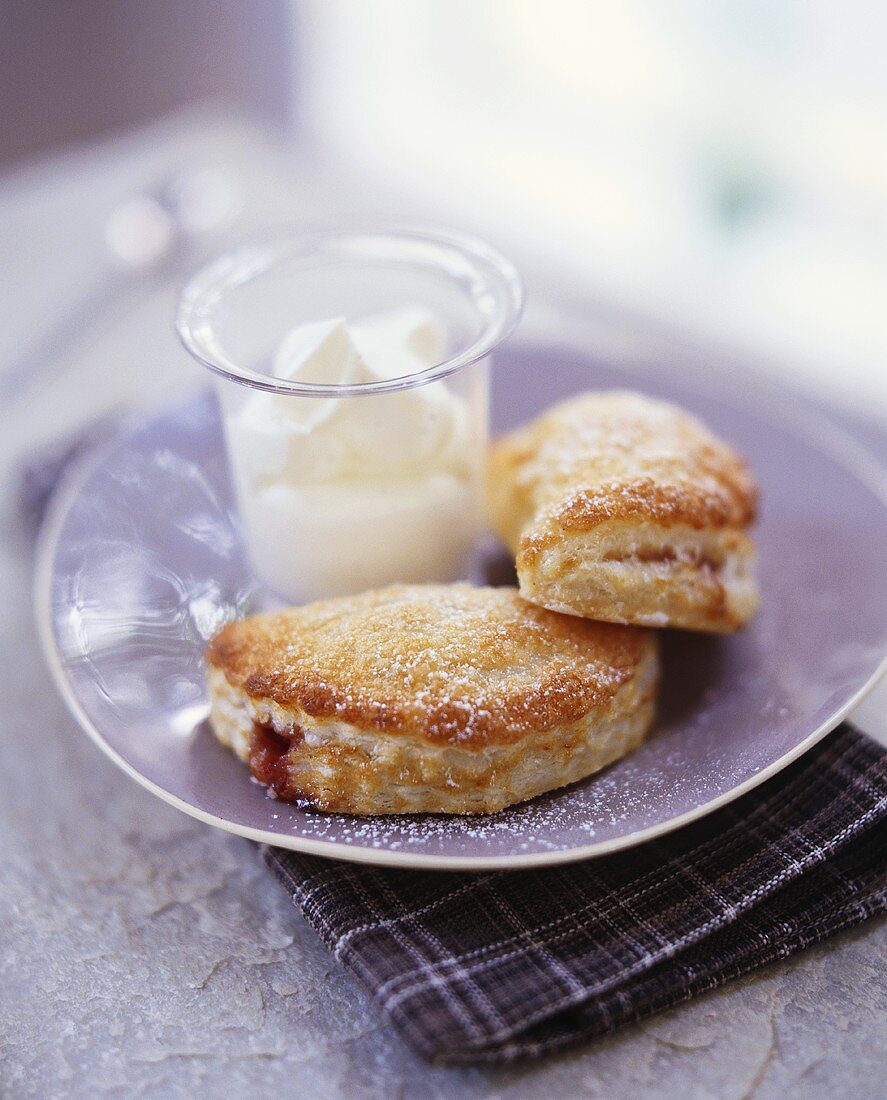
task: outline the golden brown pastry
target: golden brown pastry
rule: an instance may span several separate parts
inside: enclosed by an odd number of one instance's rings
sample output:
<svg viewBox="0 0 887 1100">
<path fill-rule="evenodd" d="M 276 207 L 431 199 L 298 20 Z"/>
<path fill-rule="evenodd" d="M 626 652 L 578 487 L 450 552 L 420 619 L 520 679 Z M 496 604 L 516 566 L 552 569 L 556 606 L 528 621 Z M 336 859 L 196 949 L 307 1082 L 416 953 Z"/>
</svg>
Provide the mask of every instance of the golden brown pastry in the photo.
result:
<svg viewBox="0 0 887 1100">
<path fill-rule="evenodd" d="M 605 621 L 729 633 L 746 623 L 758 605 L 754 545 L 747 532 L 755 517 L 757 490 L 752 475 L 740 457 L 691 415 L 668 403 L 623 391 L 583 394 L 562 403 L 493 444 L 488 471 L 488 501 L 492 525 L 515 555 L 521 596 L 546 608 Z"/>
<path fill-rule="evenodd" d="M 638 746 L 651 724 L 658 677 L 656 639 L 650 632 L 558 615 L 523 601 L 514 590 L 454 585 L 396 586 L 255 617 L 228 625 L 211 642 L 207 652 L 212 727 L 217 737 L 250 765 L 253 775 L 286 801 L 304 800 L 323 810 L 363 814 L 434 812 L 466 814 L 493 811 L 583 778 Z"/>
</svg>

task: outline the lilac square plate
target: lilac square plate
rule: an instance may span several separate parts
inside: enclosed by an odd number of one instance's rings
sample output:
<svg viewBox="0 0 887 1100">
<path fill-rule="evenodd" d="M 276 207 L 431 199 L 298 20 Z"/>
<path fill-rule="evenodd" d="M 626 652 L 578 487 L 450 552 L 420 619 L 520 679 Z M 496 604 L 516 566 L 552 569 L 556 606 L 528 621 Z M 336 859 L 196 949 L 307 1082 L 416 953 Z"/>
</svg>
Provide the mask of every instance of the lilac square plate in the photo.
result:
<svg viewBox="0 0 887 1100">
<path fill-rule="evenodd" d="M 668 631 L 664 639 L 663 693 L 657 725 L 644 747 L 595 777 L 495 815 L 469 818 L 434 816 L 361 818 L 325 814 L 271 800 L 238 760 L 216 743 L 206 726 L 202 655 L 207 640 L 224 621 L 249 611 L 255 588 L 243 555 L 231 498 L 216 405 L 210 396 L 134 426 L 73 471 L 55 497 L 38 552 L 36 594 L 38 620 L 47 660 L 71 711 L 88 734 L 123 770 L 161 798 L 207 823 L 269 844 L 347 860 L 437 869 L 504 869 L 577 860 L 637 844 L 709 812 L 780 770 L 833 728 L 878 679 L 887 649 L 887 612 L 883 593 L 887 529 L 884 474 L 849 438 L 793 401 L 775 404 L 747 386 L 745 395 L 719 373 L 667 375 L 657 365 L 617 371 L 569 348 L 512 345 L 497 358 L 493 404 L 497 430 L 513 424 L 562 396 L 587 388 L 630 387 L 674 399 L 700 415 L 748 456 L 762 484 L 764 508 L 759 527 L 763 607 L 748 630 L 724 639 Z"/>
</svg>

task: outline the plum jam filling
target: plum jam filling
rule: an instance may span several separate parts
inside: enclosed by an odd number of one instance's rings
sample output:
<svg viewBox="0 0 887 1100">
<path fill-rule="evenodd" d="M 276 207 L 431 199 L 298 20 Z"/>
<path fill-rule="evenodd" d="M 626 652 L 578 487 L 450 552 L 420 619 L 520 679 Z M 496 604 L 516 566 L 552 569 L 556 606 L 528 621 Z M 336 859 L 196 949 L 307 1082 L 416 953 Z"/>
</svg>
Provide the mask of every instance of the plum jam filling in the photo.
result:
<svg viewBox="0 0 887 1100">
<path fill-rule="evenodd" d="M 266 785 L 283 801 L 295 801 L 301 796 L 291 785 L 289 772 L 290 750 L 302 741 L 304 735 L 299 726 L 284 734 L 279 733 L 268 723 L 253 722 L 250 740 L 249 764 L 252 775 L 260 782 Z"/>
<path fill-rule="evenodd" d="M 610 555 L 604 555 L 603 561 L 617 561 L 623 564 L 636 563 L 648 564 L 691 565 L 706 569 L 714 573 L 720 571 L 722 563 L 715 561 L 696 547 L 683 548 L 677 552 L 671 549 L 641 549 L 629 555 L 624 555 L 615 551 Z"/>
</svg>

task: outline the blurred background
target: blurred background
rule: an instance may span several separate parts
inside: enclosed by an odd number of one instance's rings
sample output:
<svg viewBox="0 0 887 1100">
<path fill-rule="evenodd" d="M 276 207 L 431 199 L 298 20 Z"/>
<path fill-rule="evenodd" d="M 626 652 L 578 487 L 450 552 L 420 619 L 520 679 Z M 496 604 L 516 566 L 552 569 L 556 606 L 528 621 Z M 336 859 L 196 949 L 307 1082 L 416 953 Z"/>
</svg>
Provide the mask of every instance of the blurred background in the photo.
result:
<svg viewBox="0 0 887 1100">
<path fill-rule="evenodd" d="M 887 422 L 887 7 L 876 0 L 621 0 L 202 0 L 6 0 L 0 7 L 0 225 L 4 262 L 0 271 L 0 400 L 24 409 L 42 400 L 41 418 L 18 419 L 22 443 L 76 420 L 74 396 L 89 370 L 101 372 L 103 404 L 117 403 L 162 393 L 185 362 L 169 331 L 175 289 L 188 269 L 229 240 L 284 221 L 351 219 L 368 215 L 433 219 L 478 232 L 516 259 L 530 286 L 529 332 L 564 307 L 583 318 L 603 354 L 690 355 L 765 371 L 862 420 Z"/>
</svg>

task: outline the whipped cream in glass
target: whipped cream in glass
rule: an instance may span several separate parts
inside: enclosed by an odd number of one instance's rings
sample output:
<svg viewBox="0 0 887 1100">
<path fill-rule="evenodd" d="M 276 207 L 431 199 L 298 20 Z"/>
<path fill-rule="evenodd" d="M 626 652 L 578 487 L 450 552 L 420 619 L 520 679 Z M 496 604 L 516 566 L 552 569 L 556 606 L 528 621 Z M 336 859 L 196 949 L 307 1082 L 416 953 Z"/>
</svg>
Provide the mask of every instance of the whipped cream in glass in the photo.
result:
<svg viewBox="0 0 887 1100">
<path fill-rule="evenodd" d="M 186 349 L 214 374 L 245 545 L 261 587 L 257 595 L 299 602 L 352 593 L 393 582 L 441 582 L 469 578 L 478 534 L 487 439 L 490 356 L 516 325 L 523 304 L 520 280 L 512 265 L 489 245 L 469 235 L 436 228 L 398 226 L 384 228 L 283 231 L 220 256 L 190 278 L 180 297 L 176 325 Z"/>
<path fill-rule="evenodd" d="M 387 583 L 454 580 L 465 575 L 477 535 L 484 418 L 473 415 L 468 402 L 442 380 L 394 392 L 362 397 L 303 397 L 254 391 L 226 420 L 228 446 L 241 517 L 256 575 L 281 596 L 303 600 L 354 593 Z M 283 338 L 273 358 L 274 377 L 317 384 L 345 385 L 414 375 L 445 358 L 443 325 L 427 310 L 414 306 L 349 323 L 342 317 L 297 326 Z"/>
</svg>

